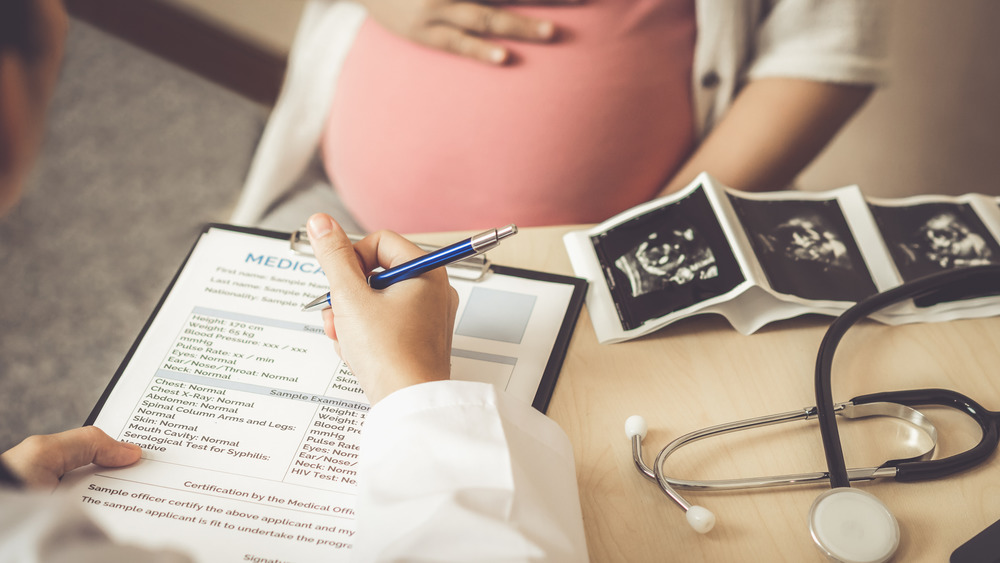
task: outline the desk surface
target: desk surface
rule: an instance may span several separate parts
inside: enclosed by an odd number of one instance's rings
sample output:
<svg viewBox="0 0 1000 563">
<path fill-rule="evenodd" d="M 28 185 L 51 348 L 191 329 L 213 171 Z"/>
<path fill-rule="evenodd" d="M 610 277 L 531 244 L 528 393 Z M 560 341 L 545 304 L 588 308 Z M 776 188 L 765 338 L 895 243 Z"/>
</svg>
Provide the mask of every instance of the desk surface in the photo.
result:
<svg viewBox="0 0 1000 563">
<path fill-rule="evenodd" d="M 812 316 L 775 323 L 748 337 L 737 333 L 722 317 L 704 316 L 683 320 L 644 338 L 613 345 L 599 345 L 586 309 L 580 316 L 548 413 L 566 430 L 573 444 L 588 544 L 592 561 L 825 561 L 809 536 L 806 514 L 822 487 L 812 486 L 737 492 L 685 493 L 689 501 L 712 510 L 718 518 L 716 528 L 702 537 L 686 525 L 682 510 L 635 470 L 623 423 L 629 415 L 642 414 L 650 424 L 645 457 L 650 466 L 661 446 L 684 433 L 716 424 L 798 409 L 814 404 L 813 375 L 816 351 L 831 318 Z M 990 410 L 1000 410 L 1000 318 L 890 327 L 874 323 L 861 324 L 845 337 L 834 364 L 834 399 L 839 401 L 870 392 L 919 388 L 949 388 L 968 395 Z M 900 521 L 901 543 L 894 561 L 947 561 L 953 550 L 1000 517 L 1000 456 L 993 455 L 988 463 L 947 480 L 910 484 L 887 481 L 857 485 L 881 498 Z M 678 452 L 666 465 L 667 474 L 679 478 L 726 478 L 826 470 L 818 429 L 812 422 L 797 422 L 698 442 Z M 566 274 L 573 274 L 560 237 L 569 227 L 528 228 L 488 254 L 494 263 Z M 875 466 L 910 453 L 899 444 L 901 427 L 888 420 L 840 423 L 848 466 Z M 979 441 L 980 430 L 970 419 L 945 409 L 923 410 L 939 429 L 938 457 L 962 451 Z M 444 244 L 457 239 L 454 233 L 413 236 L 421 242 Z"/>
</svg>

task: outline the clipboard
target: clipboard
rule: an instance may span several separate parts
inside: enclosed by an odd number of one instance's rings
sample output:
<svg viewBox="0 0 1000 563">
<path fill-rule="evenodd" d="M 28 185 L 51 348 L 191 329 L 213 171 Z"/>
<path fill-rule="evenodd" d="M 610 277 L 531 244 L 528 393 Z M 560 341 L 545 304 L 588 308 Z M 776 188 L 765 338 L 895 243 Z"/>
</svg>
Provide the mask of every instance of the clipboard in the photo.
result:
<svg viewBox="0 0 1000 563">
<path fill-rule="evenodd" d="M 450 265 L 447 269 L 453 284 L 475 282 L 478 287 L 488 287 L 490 283 L 483 283 L 493 275 L 534 281 L 566 287 L 570 292 L 561 321 L 553 339 L 551 351 L 546 361 L 531 403 L 540 412 L 546 412 L 553 392 L 578 318 L 584 304 L 588 283 L 585 279 L 550 273 L 492 264 L 485 253 Z M 159 301 L 86 421 L 87 425 L 94 424 L 107 400 L 150 328 L 198 246 L 200 238 L 193 245 Z M 204 226 L 201 233 L 202 237 L 213 230 L 225 231 L 288 242 L 288 249 L 296 255 L 307 257 L 312 255 L 304 227 L 290 233 L 218 223 L 209 223 Z M 438 247 L 416 243 L 423 249 L 430 251 Z M 356 242 L 364 236 L 351 234 L 350 238 Z M 462 318 L 456 318 L 456 330 L 460 329 Z M 474 334 L 476 329 L 468 329 Z"/>
<path fill-rule="evenodd" d="M 69 473 L 60 485 L 116 540 L 154 548 L 173 545 L 180 536 L 197 561 L 242 560 L 247 556 L 285 560 L 348 560 L 353 530 L 354 468 L 367 399 L 325 335 L 318 313 L 301 313 L 301 305 L 329 286 L 315 259 L 290 248 L 291 234 L 211 223 L 204 228 L 87 420 L 113 437 L 143 446 L 143 459 L 134 466 L 111 470 L 93 466 Z M 496 265 L 485 260 L 474 266 L 475 278 L 451 277 L 460 297 L 452 354 L 452 372 L 499 385 L 508 394 L 544 412 L 548 407 L 588 286 L 582 279 Z"/>
</svg>

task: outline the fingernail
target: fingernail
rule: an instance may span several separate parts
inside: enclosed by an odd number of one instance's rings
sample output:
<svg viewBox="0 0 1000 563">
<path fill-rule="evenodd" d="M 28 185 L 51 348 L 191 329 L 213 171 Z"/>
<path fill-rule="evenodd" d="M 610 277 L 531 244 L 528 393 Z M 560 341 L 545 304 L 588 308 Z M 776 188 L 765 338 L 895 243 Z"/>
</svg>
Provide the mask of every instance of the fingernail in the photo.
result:
<svg viewBox="0 0 1000 563">
<path fill-rule="evenodd" d="M 321 239 L 330 233 L 333 229 L 332 220 L 327 214 L 315 214 L 309 218 L 307 225 L 309 235 L 311 239 Z"/>
<path fill-rule="evenodd" d="M 506 59 L 507 55 L 506 50 L 501 48 L 496 48 L 491 51 L 490 56 L 491 61 L 497 64 L 503 63 Z"/>
<path fill-rule="evenodd" d="M 542 38 L 547 39 L 552 37 L 554 33 L 554 25 L 550 22 L 540 22 L 537 27 L 537 31 L 538 35 Z"/>
</svg>

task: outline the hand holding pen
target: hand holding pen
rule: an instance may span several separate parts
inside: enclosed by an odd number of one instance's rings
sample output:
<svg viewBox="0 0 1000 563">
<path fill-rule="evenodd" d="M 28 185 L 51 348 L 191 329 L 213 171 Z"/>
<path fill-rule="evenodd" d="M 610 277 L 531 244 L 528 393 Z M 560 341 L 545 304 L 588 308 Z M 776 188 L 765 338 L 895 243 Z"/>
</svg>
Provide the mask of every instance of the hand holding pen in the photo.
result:
<svg viewBox="0 0 1000 563">
<path fill-rule="evenodd" d="M 442 267 L 446 259 L 427 270 L 423 251 L 396 233 L 382 232 L 369 236 L 353 245 L 341 228 L 326 214 L 312 216 L 307 225 L 310 240 L 317 258 L 330 283 L 330 298 L 324 296 L 323 323 L 326 334 L 334 341 L 337 352 L 352 370 L 372 405 L 397 389 L 415 384 L 448 379 L 450 375 L 451 347 L 458 297 Z M 370 289 L 368 274 L 378 267 L 388 268 L 386 273 L 414 262 L 425 265 L 405 269 L 413 279 L 384 291 Z M 445 255 L 452 257 L 463 252 L 454 249 Z M 486 243 L 490 248 L 491 235 L 486 235 Z M 403 278 L 389 277 L 393 283 Z"/>
<path fill-rule="evenodd" d="M 427 272 L 482 253 L 498 246 L 501 240 L 517 233 L 517 228 L 512 224 L 501 228 L 488 230 L 462 241 L 453 244 L 368 277 L 369 286 L 374 289 L 384 289 L 395 283 L 420 275 Z M 303 307 L 303 311 L 321 310 L 331 306 L 330 293 L 318 297 Z"/>
</svg>

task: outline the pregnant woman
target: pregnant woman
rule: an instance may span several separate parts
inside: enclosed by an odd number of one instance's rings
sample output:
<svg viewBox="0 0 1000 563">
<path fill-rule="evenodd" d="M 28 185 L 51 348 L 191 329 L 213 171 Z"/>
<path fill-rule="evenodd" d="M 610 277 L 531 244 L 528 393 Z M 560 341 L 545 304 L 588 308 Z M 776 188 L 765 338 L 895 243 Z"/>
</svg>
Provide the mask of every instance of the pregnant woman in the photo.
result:
<svg viewBox="0 0 1000 563">
<path fill-rule="evenodd" d="M 785 189 L 863 103 L 884 74 L 883 30 L 885 0 L 551 0 L 533 5 L 447 0 L 363 0 L 352 2 L 314 2 L 303 21 L 284 92 L 263 139 L 234 222 L 256 223 L 296 187 L 309 159 L 317 157 L 329 181 L 362 230 L 385 228 L 406 232 L 473 229 L 513 222 L 520 226 L 592 223 L 685 185 L 704 170 L 728 185 L 746 190 Z"/>
</svg>

